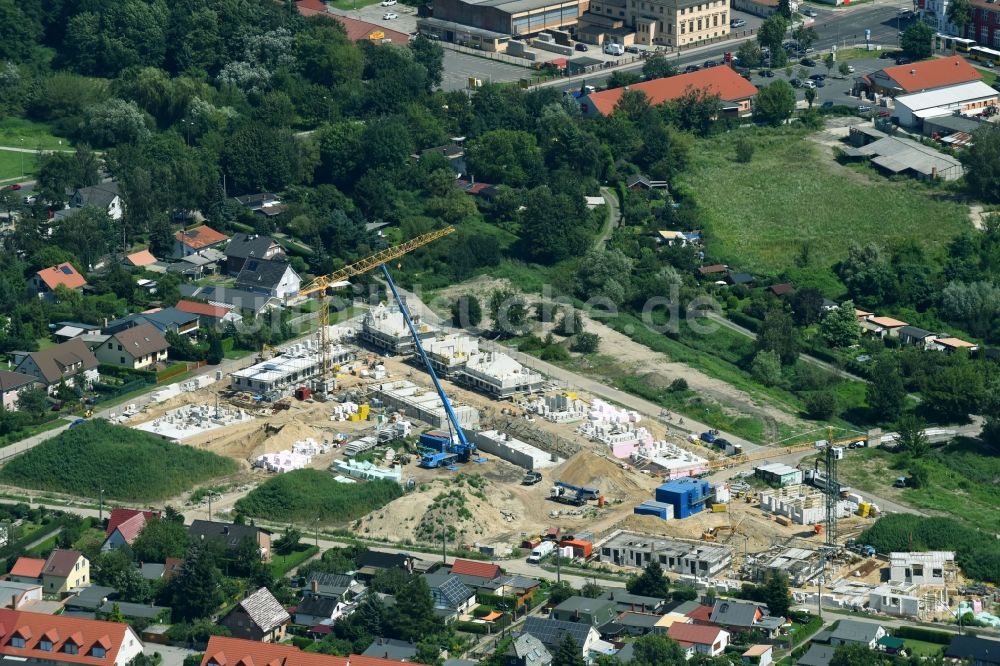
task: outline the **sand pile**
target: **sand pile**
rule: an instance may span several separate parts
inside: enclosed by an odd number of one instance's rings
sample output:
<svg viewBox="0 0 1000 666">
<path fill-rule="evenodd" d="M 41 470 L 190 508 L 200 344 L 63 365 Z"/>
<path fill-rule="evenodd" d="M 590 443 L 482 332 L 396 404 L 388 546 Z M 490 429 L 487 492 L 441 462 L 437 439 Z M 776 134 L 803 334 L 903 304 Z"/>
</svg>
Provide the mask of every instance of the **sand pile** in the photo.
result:
<svg viewBox="0 0 1000 666">
<path fill-rule="evenodd" d="M 577 485 L 598 488 L 602 494 L 608 497 L 627 497 L 643 492 L 642 487 L 632 476 L 618 465 L 588 451 L 580 451 L 554 470 L 551 475 L 553 479 Z"/>
</svg>

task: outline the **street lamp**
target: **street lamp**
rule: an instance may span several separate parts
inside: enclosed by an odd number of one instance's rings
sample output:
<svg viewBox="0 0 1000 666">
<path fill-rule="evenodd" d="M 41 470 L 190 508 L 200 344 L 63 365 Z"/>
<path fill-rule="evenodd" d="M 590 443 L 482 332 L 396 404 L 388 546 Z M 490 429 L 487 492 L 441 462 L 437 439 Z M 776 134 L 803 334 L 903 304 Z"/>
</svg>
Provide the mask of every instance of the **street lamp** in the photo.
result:
<svg viewBox="0 0 1000 666">
<path fill-rule="evenodd" d="M 318 550 L 318 524 L 320 520 L 321 519 L 317 517 L 314 522 L 315 545 Z"/>
<path fill-rule="evenodd" d="M 24 137 L 19 137 L 20 145 L 21 150 L 19 152 L 20 164 L 21 176 L 23 179 L 24 175 L 23 157 L 24 153 L 23 151 L 24 149 Z"/>
<path fill-rule="evenodd" d="M 100 489 L 99 512 L 99 521 L 103 521 L 103 506 L 104 488 Z"/>
</svg>

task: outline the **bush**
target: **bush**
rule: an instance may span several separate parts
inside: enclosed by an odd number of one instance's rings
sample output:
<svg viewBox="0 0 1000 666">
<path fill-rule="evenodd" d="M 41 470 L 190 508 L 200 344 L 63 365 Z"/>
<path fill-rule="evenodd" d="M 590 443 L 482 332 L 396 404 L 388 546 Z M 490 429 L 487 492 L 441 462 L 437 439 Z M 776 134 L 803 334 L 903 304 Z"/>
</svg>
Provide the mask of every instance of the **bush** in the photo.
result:
<svg viewBox="0 0 1000 666">
<path fill-rule="evenodd" d="M 8 463 L 0 472 L 1 481 L 20 487 L 61 492 L 96 498 L 103 489 L 106 498 L 136 501 L 153 501 L 175 496 L 195 485 L 237 471 L 237 465 L 232 460 L 186 446 L 170 443 L 153 435 L 98 419 L 87 422 L 74 429 L 65 431 Z"/>
<path fill-rule="evenodd" d="M 916 640 L 943 645 L 949 645 L 955 634 L 916 626 L 908 626 L 904 625 L 899 627 L 895 631 L 895 636 L 899 638 Z"/>
<path fill-rule="evenodd" d="M 598 350 L 600 339 L 597 334 L 584 332 L 577 335 L 571 347 L 571 351 L 582 353 L 592 353 Z"/>
<path fill-rule="evenodd" d="M 831 391 L 818 391 L 808 394 L 805 398 L 805 402 L 806 412 L 809 417 L 816 420 L 828 420 L 836 414 L 837 410 L 837 399 L 835 394 Z"/>
<path fill-rule="evenodd" d="M 735 149 L 736 161 L 742 163 L 747 163 L 751 162 L 755 149 L 753 144 L 749 140 L 744 137 L 738 137 L 734 145 Z"/>
<path fill-rule="evenodd" d="M 478 623 L 467 621 L 454 621 L 451 626 L 453 628 L 457 631 L 476 634 L 485 634 L 489 632 L 489 625 L 482 623 Z"/>
<path fill-rule="evenodd" d="M 668 387 L 668 391 L 674 393 L 679 393 L 687 391 L 689 388 L 687 381 L 683 378 L 675 378 Z"/>
<path fill-rule="evenodd" d="M 329 523 L 341 523 L 356 519 L 402 496 L 403 492 L 399 484 L 389 481 L 374 481 L 356 484 L 343 484 L 338 482 L 328 473 L 313 469 L 301 469 L 275 476 L 256 488 L 236 503 L 235 509 L 244 515 L 275 520 L 307 522 L 311 523 L 317 519 Z"/>
</svg>

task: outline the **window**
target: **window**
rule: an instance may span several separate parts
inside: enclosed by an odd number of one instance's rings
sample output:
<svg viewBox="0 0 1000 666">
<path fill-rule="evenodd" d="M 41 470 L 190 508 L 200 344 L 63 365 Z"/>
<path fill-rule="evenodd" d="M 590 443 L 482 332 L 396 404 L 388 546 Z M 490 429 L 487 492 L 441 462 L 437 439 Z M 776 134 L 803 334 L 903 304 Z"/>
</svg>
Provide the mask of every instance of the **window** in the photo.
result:
<svg viewBox="0 0 1000 666">
<path fill-rule="evenodd" d="M 106 655 L 106 649 L 100 646 L 96 645 L 91 648 L 90 652 L 90 656 L 98 658 L 104 658 Z"/>
<path fill-rule="evenodd" d="M 43 651 L 48 651 L 46 652 L 52 651 L 53 646 L 52 642 L 44 638 L 39 641 L 38 648 Z"/>
<path fill-rule="evenodd" d="M 998 30 L 994 32 L 993 39 L 993 46 L 999 48 L 1000 48 L 1000 30 Z"/>
<path fill-rule="evenodd" d="M 703 28 L 703 23 L 702 19 L 698 19 L 698 29 L 700 32 Z"/>
<path fill-rule="evenodd" d="M 62 651 L 67 654 L 73 655 L 77 655 L 79 652 L 79 647 L 73 642 L 68 641 L 63 645 Z"/>
</svg>

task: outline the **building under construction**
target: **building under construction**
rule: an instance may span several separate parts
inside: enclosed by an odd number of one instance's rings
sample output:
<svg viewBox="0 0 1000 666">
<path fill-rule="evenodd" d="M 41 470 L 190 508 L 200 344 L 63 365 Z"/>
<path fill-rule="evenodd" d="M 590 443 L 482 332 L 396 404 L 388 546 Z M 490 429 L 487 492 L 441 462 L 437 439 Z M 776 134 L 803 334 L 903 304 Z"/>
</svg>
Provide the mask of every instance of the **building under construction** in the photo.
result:
<svg viewBox="0 0 1000 666">
<path fill-rule="evenodd" d="M 479 343 L 478 338 L 456 334 L 451 334 L 425 341 L 422 344 L 429 360 L 437 373 L 443 376 L 451 376 L 465 368 L 470 357 L 479 354 Z"/>
<path fill-rule="evenodd" d="M 535 393 L 542 390 L 544 383 L 543 376 L 520 363 L 508 355 L 501 352 L 488 351 L 471 356 L 457 375 L 457 382 L 498 399 L 510 398 L 515 395 Z"/>
<path fill-rule="evenodd" d="M 295 389 L 301 386 L 312 386 L 317 383 L 323 365 L 318 344 L 311 339 L 282 349 L 280 354 L 249 367 L 232 373 L 229 387 L 236 391 L 247 392 L 262 396 L 267 400 L 277 400 L 292 394 Z M 332 345 L 329 349 L 328 361 L 334 365 L 345 363 L 354 358 L 354 351 L 346 346 Z"/>
<path fill-rule="evenodd" d="M 416 352 L 416 345 L 401 311 L 397 305 L 380 304 L 364 315 L 358 338 L 378 351 L 390 355 L 408 355 Z M 412 315 L 413 322 L 422 343 L 435 337 L 437 329 L 421 321 L 420 316 Z"/>
<path fill-rule="evenodd" d="M 405 380 L 382 383 L 374 388 L 377 396 L 389 412 L 393 411 L 428 424 L 435 428 L 444 429 L 449 428 L 449 420 L 440 397 L 437 393 Z M 479 424 L 479 412 L 473 407 L 466 405 L 457 405 L 453 403 L 452 406 L 459 423 L 463 429 L 476 429 Z"/>
<path fill-rule="evenodd" d="M 645 567 L 654 558 L 665 571 L 705 578 L 713 577 L 727 570 L 733 563 L 733 552 L 730 547 L 719 545 L 709 545 L 703 542 L 666 538 L 628 532 L 620 532 L 600 544 L 599 553 L 600 561 L 621 566 Z"/>
<path fill-rule="evenodd" d="M 824 569 L 824 560 L 821 552 L 817 550 L 793 547 L 783 548 L 747 556 L 742 573 L 753 582 L 763 582 L 769 573 L 781 573 L 786 575 L 793 586 L 801 587 L 822 573 Z"/>
</svg>

